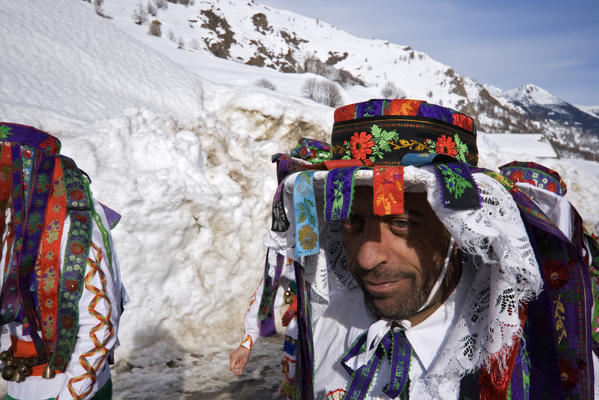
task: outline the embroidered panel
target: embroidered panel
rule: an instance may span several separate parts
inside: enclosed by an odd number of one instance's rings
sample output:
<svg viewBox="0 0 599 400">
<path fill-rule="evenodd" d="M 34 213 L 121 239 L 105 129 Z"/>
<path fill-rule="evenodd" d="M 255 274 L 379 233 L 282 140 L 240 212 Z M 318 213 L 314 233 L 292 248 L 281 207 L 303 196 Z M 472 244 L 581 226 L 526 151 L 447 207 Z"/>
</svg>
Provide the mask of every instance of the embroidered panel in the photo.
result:
<svg viewBox="0 0 599 400">
<path fill-rule="evenodd" d="M 394 162 L 399 163 L 405 155 L 410 153 L 441 154 L 451 157 L 456 160 L 475 165 L 477 161 L 476 138 L 465 133 L 461 129 L 430 120 L 420 120 L 408 117 L 394 117 L 390 119 L 376 119 L 344 125 L 335 126 L 332 135 L 332 159 L 356 159 L 361 161 L 364 165 L 371 166 L 375 164 Z"/>
<path fill-rule="evenodd" d="M 361 167 L 348 167 L 331 170 L 327 175 L 325 186 L 324 200 L 325 204 L 324 217 L 325 221 L 340 220 L 346 219 L 350 215 L 353 198 L 355 172 Z"/>
<path fill-rule="evenodd" d="M 64 257 L 63 269 L 60 280 L 57 326 L 58 338 L 55 351 L 48 364 L 56 370 L 64 371 L 76 343 L 79 320 L 78 304 L 83 290 L 83 282 L 91 241 L 91 233 L 92 223 L 90 209 L 90 200 L 87 195 L 83 174 L 79 171 L 74 162 L 66 157 L 60 157 L 64 173 L 64 180 L 66 188 L 68 214 L 70 218 L 70 224 Z"/>
<path fill-rule="evenodd" d="M 347 105 L 340 107 L 335 110 L 334 119 L 335 123 L 348 122 L 354 120 L 365 118 L 392 116 L 402 116 L 423 117 L 444 122 L 463 129 L 468 132 L 473 133 L 475 129 L 473 120 L 468 116 L 451 109 L 444 107 L 427 103 L 423 101 L 406 99 L 380 99 Z"/>
<path fill-rule="evenodd" d="M 306 138 L 301 138 L 295 148 L 290 151 L 290 154 L 294 157 L 306 160 L 313 164 L 322 163 L 330 158 L 330 146 L 328 143 L 314 139 Z"/>
<path fill-rule="evenodd" d="M 295 253 L 298 258 L 304 256 L 317 254 L 319 250 L 319 240 L 318 235 L 319 229 L 313 183 L 314 171 L 303 171 L 296 178 L 293 190 L 294 213 L 296 233 L 296 244 Z"/>
<path fill-rule="evenodd" d="M 284 262 L 285 258 L 282 254 L 276 254 L 276 258 L 275 273 L 273 277 L 269 275 L 270 266 L 269 259 L 269 254 L 270 250 L 268 250 L 265 262 L 263 280 L 263 290 L 258 311 L 258 318 L 260 322 L 260 336 L 272 336 L 275 332 L 274 315 L 273 310 L 274 302 L 278 288 Z"/>
<path fill-rule="evenodd" d="M 56 338 L 56 321 L 58 317 L 58 291 L 60 272 L 60 249 L 64 223 L 66 216 L 66 196 L 62 166 L 61 163 L 55 163 L 52 179 L 52 189 L 45 215 L 44 227 L 40 250 L 36 264 L 36 272 L 38 285 L 37 290 L 37 297 L 41 320 L 41 330 L 43 338 L 51 347 Z"/>
<path fill-rule="evenodd" d="M 20 256 L 20 262 L 17 266 L 18 270 L 19 292 L 23 306 L 23 313 L 27 320 L 27 327 L 22 331 L 31 336 L 35 345 L 39 362 L 45 362 L 47 350 L 44 343 L 36 333 L 41 329 L 38 325 L 39 317 L 31 288 L 32 277 L 39 250 L 43 228 L 43 220 L 51 190 L 51 181 L 54 168 L 55 158 L 47 153 L 42 153 L 37 156 L 30 155 L 31 163 L 29 182 L 29 206 L 23 206 L 25 228 L 22 233 L 23 247 Z"/>
<path fill-rule="evenodd" d="M 25 144 L 31 147 L 39 150 L 50 155 L 54 155 L 59 153 L 61 145 L 60 141 L 56 138 L 43 131 L 37 129 L 30 126 L 10 123 L 0 124 L 0 141 L 19 143 Z"/>
<path fill-rule="evenodd" d="M 547 379 L 543 381 L 532 379 L 530 388 L 531 398 L 592 398 L 592 340 L 590 327 L 592 302 L 589 270 L 582 256 L 582 249 L 571 242 L 553 225 L 538 216 L 541 211 L 518 190 L 512 193 L 520 209 L 538 260 L 544 282 L 544 289 L 539 298 L 529 303 L 529 321 L 527 333 L 529 340 L 532 370 L 539 369 Z"/>
<path fill-rule="evenodd" d="M 401 166 L 391 166 L 387 167 L 375 166 L 373 170 L 373 213 L 380 216 L 398 214 L 404 214 L 404 168 Z"/>
<path fill-rule="evenodd" d="M 502 174 L 506 176 L 511 181 L 515 183 L 520 182 L 528 183 L 535 186 L 552 192 L 560 196 L 564 196 L 566 194 L 567 188 L 565 184 L 558 173 L 555 171 L 533 162 L 513 162 L 508 164 L 504 165 L 499 168 Z"/>
<path fill-rule="evenodd" d="M 480 208 L 480 195 L 478 187 L 475 182 L 467 165 L 459 163 L 453 163 L 441 164 L 435 164 L 443 203 L 446 208 L 460 210 L 476 208 Z"/>
</svg>

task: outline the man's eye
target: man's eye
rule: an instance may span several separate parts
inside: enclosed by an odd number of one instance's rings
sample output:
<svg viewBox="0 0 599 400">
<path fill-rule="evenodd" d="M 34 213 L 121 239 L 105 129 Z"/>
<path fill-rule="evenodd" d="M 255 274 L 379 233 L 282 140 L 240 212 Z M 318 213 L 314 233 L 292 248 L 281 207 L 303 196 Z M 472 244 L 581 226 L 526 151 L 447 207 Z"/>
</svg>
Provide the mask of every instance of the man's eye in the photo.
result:
<svg viewBox="0 0 599 400">
<path fill-rule="evenodd" d="M 405 218 L 396 218 L 388 221 L 389 226 L 393 231 L 397 231 L 404 232 L 409 226 L 409 219 Z"/>
<path fill-rule="evenodd" d="M 364 222 L 363 218 L 357 217 L 350 217 L 342 222 L 342 227 L 344 231 L 349 232 L 355 232 L 359 231 L 363 228 Z"/>
</svg>

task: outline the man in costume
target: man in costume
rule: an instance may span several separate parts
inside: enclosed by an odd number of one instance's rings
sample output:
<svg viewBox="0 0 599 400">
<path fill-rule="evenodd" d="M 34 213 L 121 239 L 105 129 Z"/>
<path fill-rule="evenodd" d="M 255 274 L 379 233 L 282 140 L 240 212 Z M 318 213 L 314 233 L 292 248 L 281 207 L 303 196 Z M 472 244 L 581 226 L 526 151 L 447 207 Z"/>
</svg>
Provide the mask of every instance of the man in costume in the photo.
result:
<svg viewBox="0 0 599 400">
<path fill-rule="evenodd" d="M 7 399 L 28 400 L 61 399 L 112 399 L 112 387 L 109 367 L 117 341 L 118 324 L 126 295 L 121 283 L 119 269 L 110 232 L 121 216 L 92 198 L 87 177 L 70 158 L 60 155 L 60 141 L 54 137 L 33 127 L 10 123 L 0 123 L 0 229 L 3 241 L 1 257 L 3 268 L 0 316 L 2 327 L 2 352 L 0 356 L 2 378 L 7 381 Z"/>
<path fill-rule="evenodd" d="M 250 299 L 250 304 L 244 320 L 244 336 L 239 346 L 229 355 L 230 361 L 230 370 L 237 375 L 241 375 L 247 364 L 253 347 L 259 338 L 273 335 L 276 331 L 274 318 L 275 310 L 284 304 L 288 306 L 282 317 L 282 325 L 285 329 L 285 337 L 283 347 L 283 359 L 281 363 L 281 370 L 283 377 L 281 392 L 285 398 L 291 399 L 293 395 L 293 388 L 295 384 L 295 365 L 296 361 L 295 346 L 297 335 L 297 303 L 294 265 L 293 260 L 280 253 L 268 251 L 262 278 L 258 287 Z M 280 184 L 293 169 L 293 165 L 299 162 L 303 165 L 317 165 L 330 158 L 330 146 L 326 143 L 313 139 L 301 138 L 295 148 L 291 150 L 289 155 L 278 153 L 273 156 L 273 162 L 277 162 L 277 179 Z M 273 209 L 273 224 L 272 229 L 282 229 L 274 224 L 279 222 L 287 224 L 276 216 L 284 215 L 284 210 Z M 277 191 L 275 195 L 275 203 L 279 200 L 281 192 Z"/>
<path fill-rule="evenodd" d="M 546 399 L 590 399 L 599 396 L 597 350 L 599 326 L 599 294 L 596 278 L 596 243 L 585 233 L 576 210 L 564 199 L 565 187 L 558 174 L 534 163 L 510 163 L 497 172 L 477 167 L 476 129 L 471 118 L 454 110 L 414 100 L 373 100 L 336 109 L 332 137 L 332 159 L 315 165 L 288 158 L 289 173 L 280 184 L 273 205 L 273 225 L 267 241 L 268 248 L 294 260 L 298 302 L 297 307 L 298 329 L 295 399 L 340 399 L 401 398 L 424 399 Z"/>
</svg>

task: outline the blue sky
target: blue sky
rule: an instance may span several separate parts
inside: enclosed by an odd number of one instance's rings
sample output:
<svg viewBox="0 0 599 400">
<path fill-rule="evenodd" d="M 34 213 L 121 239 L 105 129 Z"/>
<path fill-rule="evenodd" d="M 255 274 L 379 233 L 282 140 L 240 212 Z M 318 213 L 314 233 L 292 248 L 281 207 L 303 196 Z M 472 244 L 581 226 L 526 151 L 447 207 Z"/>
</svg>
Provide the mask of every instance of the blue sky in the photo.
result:
<svg viewBox="0 0 599 400">
<path fill-rule="evenodd" d="M 480 82 L 494 85 L 505 90 L 532 83 L 573 104 L 599 106 L 599 0 L 561 1 L 520 0 L 486 1 L 456 0 L 379 0 L 375 1 L 333 0 L 324 1 L 310 0 L 256 0 L 260 3 L 326 21 L 352 34 L 367 38 L 385 39 L 397 44 L 406 45 L 425 52 L 435 59 Z"/>
</svg>

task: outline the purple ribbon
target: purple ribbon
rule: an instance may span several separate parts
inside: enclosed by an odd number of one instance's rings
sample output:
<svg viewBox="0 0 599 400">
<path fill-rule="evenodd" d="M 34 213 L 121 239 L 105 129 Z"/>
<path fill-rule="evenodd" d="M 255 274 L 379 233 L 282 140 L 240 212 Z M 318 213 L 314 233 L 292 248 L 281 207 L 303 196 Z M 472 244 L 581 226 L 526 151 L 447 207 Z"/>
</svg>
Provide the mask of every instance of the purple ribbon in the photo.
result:
<svg viewBox="0 0 599 400">
<path fill-rule="evenodd" d="M 405 335 L 404 331 L 397 329 L 392 329 L 383 337 L 372 357 L 367 363 L 354 370 L 346 364 L 350 359 L 366 351 L 366 346 L 367 332 L 361 334 L 343 357 L 341 361 L 342 365 L 351 376 L 351 380 L 349 384 L 345 398 L 353 400 L 364 399 L 367 394 L 373 378 L 384 356 L 386 356 L 389 362 L 389 374 L 387 382 L 383 389 L 384 393 L 391 398 L 396 398 L 407 399 L 409 391 L 409 379 L 408 375 L 412 350 L 411 346 Z"/>
<path fill-rule="evenodd" d="M 340 220 L 348 218 L 351 208 L 353 197 L 353 187 L 355 171 L 363 167 L 348 167 L 346 168 L 340 168 L 331 170 L 327 175 L 325 187 L 325 221 Z"/>
</svg>

